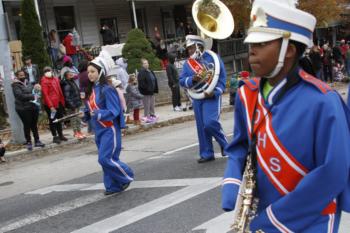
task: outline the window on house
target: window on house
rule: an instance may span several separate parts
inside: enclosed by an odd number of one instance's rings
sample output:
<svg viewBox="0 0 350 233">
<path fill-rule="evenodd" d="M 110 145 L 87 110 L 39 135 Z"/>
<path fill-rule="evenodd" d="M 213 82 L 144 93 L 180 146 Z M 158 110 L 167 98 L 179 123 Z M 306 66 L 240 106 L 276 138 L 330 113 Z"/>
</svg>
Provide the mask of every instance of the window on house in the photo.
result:
<svg viewBox="0 0 350 233">
<path fill-rule="evenodd" d="M 75 15 L 74 6 L 57 6 L 59 7 L 54 7 L 54 11 L 56 22 L 56 26 L 58 34 L 60 38 L 61 41 L 69 31 L 70 32 L 75 26 L 76 28 Z"/>
</svg>

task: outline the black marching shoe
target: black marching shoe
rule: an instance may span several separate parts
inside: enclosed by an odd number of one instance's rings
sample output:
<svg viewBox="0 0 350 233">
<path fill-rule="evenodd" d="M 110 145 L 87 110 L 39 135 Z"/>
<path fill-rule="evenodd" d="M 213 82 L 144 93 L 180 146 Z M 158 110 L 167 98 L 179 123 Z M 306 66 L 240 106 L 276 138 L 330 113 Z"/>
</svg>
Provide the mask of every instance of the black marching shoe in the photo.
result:
<svg viewBox="0 0 350 233">
<path fill-rule="evenodd" d="M 198 159 L 197 162 L 200 163 L 204 163 L 212 161 L 216 160 L 215 159 L 215 157 L 210 157 L 212 158 L 206 158 L 208 159 L 202 158 Z"/>
<path fill-rule="evenodd" d="M 112 195 L 118 193 L 120 193 L 127 189 L 129 187 L 130 183 L 127 183 L 122 185 L 122 189 L 119 191 L 106 191 L 105 190 L 104 195 L 109 196 L 107 195 Z"/>
<path fill-rule="evenodd" d="M 224 148 L 221 147 L 221 154 L 223 157 L 227 156 L 225 153 Z"/>
</svg>

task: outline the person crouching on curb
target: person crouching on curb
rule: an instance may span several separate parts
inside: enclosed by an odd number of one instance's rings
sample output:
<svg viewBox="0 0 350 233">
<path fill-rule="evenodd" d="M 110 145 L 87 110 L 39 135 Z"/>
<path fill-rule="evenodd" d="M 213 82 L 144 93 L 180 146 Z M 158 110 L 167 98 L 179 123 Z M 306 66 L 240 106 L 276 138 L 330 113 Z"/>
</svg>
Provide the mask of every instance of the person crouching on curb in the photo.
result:
<svg viewBox="0 0 350 233">
<path fill-rule="evenodd" d="M 88 66 L 88 76 L 90 81 L 87 89 L 86 98 L 86 106 L 84 120 L 91 118 L 95 129 L 95 140 L 98 150 L 98 161 L 103 170 L 105 191 L 105 195 L 109 195 L 120 192 L 125 190 L 133 180 L 134 175 L 132 169 L 126 164 L 120 161 L 119 158 L 121 150 L 121 130 L 125 125 L 123 113 L 119 97 L 116 91 L 112 86 L 108 85 L 105 75 L 108 73 L 106 57 L 110 54 L 101 57 L 102 51 L 99 57 L 90 62 Z"/>
<path fill-rule="evenodd" d="M 234 210 L 237 198 L 243 193 L 249 192 L 254 198 L 246 197 L 243 203 L 252 202 L 251 209 L 247 214 L 249 228 L 242 231 L 275 233 L 280 232 L 315 233 L 338 232 L 342 210 L 350 213 L 350 181 L 349 177 L 350 167 L 350 112 L 340 95 L 325 83 L 305 72 L 305 67 L 300 62 L 306 48 L 312 44 L 312 38 L 317 19 L 310 14 L 298 9 L 286 1 L 264 0 L 255 0 L 251 12 L 251 27 L 245 40 L 249 47 L 249 63 L 256 77 L 240 83 L 235 104 L 234 129 L 233 141 L 226 147 L 228 158 L 222 189 L 222 208 L 226 211 Z M 253 185 L 238 191 L 245 180 Z M 239 227 L 239 217 L 234 225 Z M 243 205 L 239 204 L 238 208 L 243 209 Z M 247 172 L 243 180 L 243 171 Z"/>
<path fill-rule="evenodd" d="M 74 80 L 75 72 L 74 74 L 71 70 L 67 70 L 63 75 L 63 79 L 61 81 L 61 85 L 65 100 L 66 107 L 67 113 L 68 115 L 73 114 L 79 112 L 81 104 L 80 92 L 79 89 Z M 81 131 L 81 122 L 80 118 L 77 116 L 70 119 L 71 125 L 73 129 L 73 136 L 78 139 L 80 140 L 86 138 L 86 137 Z"/>
<path fill-rule="evenodd" d="M 128 85 L 126 90 L 127 96 L 127 110 L 129 113 L 133 110 L 133 121 L 132 121 L 135 125 L 139 125 L 141 124 L 140 117 L 140 109 L 142 106 L 142 100 L 144 96 L 139 92 L 137 82 L 136 76 L 133 74 L 129 76 L 129 78 Z"/>
</svg>

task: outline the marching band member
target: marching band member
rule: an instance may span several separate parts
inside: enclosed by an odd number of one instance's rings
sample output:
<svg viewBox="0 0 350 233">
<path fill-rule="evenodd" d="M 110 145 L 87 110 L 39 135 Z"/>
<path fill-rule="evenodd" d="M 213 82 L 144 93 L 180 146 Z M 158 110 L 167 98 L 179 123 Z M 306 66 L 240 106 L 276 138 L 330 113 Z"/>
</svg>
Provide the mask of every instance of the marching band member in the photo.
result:
<svg viewBox="0 0 350 233">
<path fill-rule="evenodd" d="M 121 149 L 121 129 L 125 125 L 123 113 L 118 95 L 115 89 L 107 83 L 106 77 L 109 65 L 114 63 L 108 63 L 109 56 L 102 51 L 100 55 L 88 64 L 88 76 L 90 81 L 86 92 L 87 108 L 85 111 L 85 120 L 91 118 L 94 125 L 95 133 L 95 138 L 99 156 L 98 161 L 102 167 L 104 176 L 105 195 L 109 195 L 115 193 L 125 190 L 133 180 L 134 175 L 132 169 L 119 160 Z"/>
<path fill-rule="evenodd" d="M 350 211 L 350 184 L 349 175 L 350 159 L 349 130 L 350 116 L 349 111 L 338 93 L 322 82 L 308 74 L 299 66 L 298 62 L 306 47 L 312 45 L 312 36 L 316 22 L 315 17 L 298 9 L 288 1 L 264 0 L 255 0 L 251 14 L 252 25 L 245 40 L 249 45 L 249 63 L 257 78 L 241 82 L 235 105 L 235 115 L 234 140 L 225 148 L 229 157 L 224 177 L 222 192 L 222 208 L 227 211 L 233 210 L 241 181 L 245 162 L 249 148 L 255 156 L 257 191 L 255 196 L 259 199 L 257 214 L 250 224 L 250 230 L 254 232 L 261 230 L 268 233 L 281 232 L 325 233 L 338 231 L 341 211 Z"/>
<path fill-rule="evenodd" d="M 223 63 L 220 58 L 220 70 L 219 79 L 213 92 L 209 93 L 204 91 L 205 97 L 204 99 L 193 99 L 193 107 L 195 115 L 200 151 L 200 158 L 197 163 L 203 163 L 211 161 L 215 159 L 212 141 L 213 136 L 220 145 L 222 154 L 224 157 L 224 151 L 223 151 L 227 144 L 227 140 L 224 134 L 219 120 L 221 105 L 221 96 L 225 90 L 226 78 L 226 72 Z M 194 35 L 188 35 L 186 38 L 186 46 L 190 57 L 183 66 L 183 70 L 180 76 L 180 85 L 185 88 L 190 89 L 199 82 L 201 78 L 200 75 L 206 65 L 210 63 L 214 63 L 213 58 L 208 53 L 204 51 L 205 42 L 200 36 Z"/>
</svg>

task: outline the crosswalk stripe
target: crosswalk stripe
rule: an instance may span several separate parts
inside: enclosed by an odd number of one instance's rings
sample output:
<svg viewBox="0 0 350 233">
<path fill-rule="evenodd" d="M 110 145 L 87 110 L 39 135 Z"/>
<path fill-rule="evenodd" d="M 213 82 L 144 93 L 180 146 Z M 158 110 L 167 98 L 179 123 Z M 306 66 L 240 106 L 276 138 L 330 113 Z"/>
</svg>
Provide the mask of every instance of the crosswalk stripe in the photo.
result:
<svg viewBox="0 0 350 233">
<path fill-rule="evenodd" d="M 89 195 L 79 198 L 63 203 L 57 205 L 40 211 L 37 213 L 30 214 L 26 216 L 14 219 L 0 225 L 2 225 L 0 232 L 4 232 L 3 233 L 14 230 L 39 221 L 70 211 L 104 199 L 110 196 L 105 196 L 101 193 L 95 194 Z"/>
<path fill-rule="evenodd" d="M 90 225 L 72 232 L 73 233 L 108 233 L 119 229 L 142 219 L 149 216 L 187 200 L 200 194 L 208 191 L 220 185 L 221 183 L 221 178 L 215 182 L 211 182 L 195 185 L 189 186 L 180 190 L 157 199 L 124 212 Z"/>
</svg>

